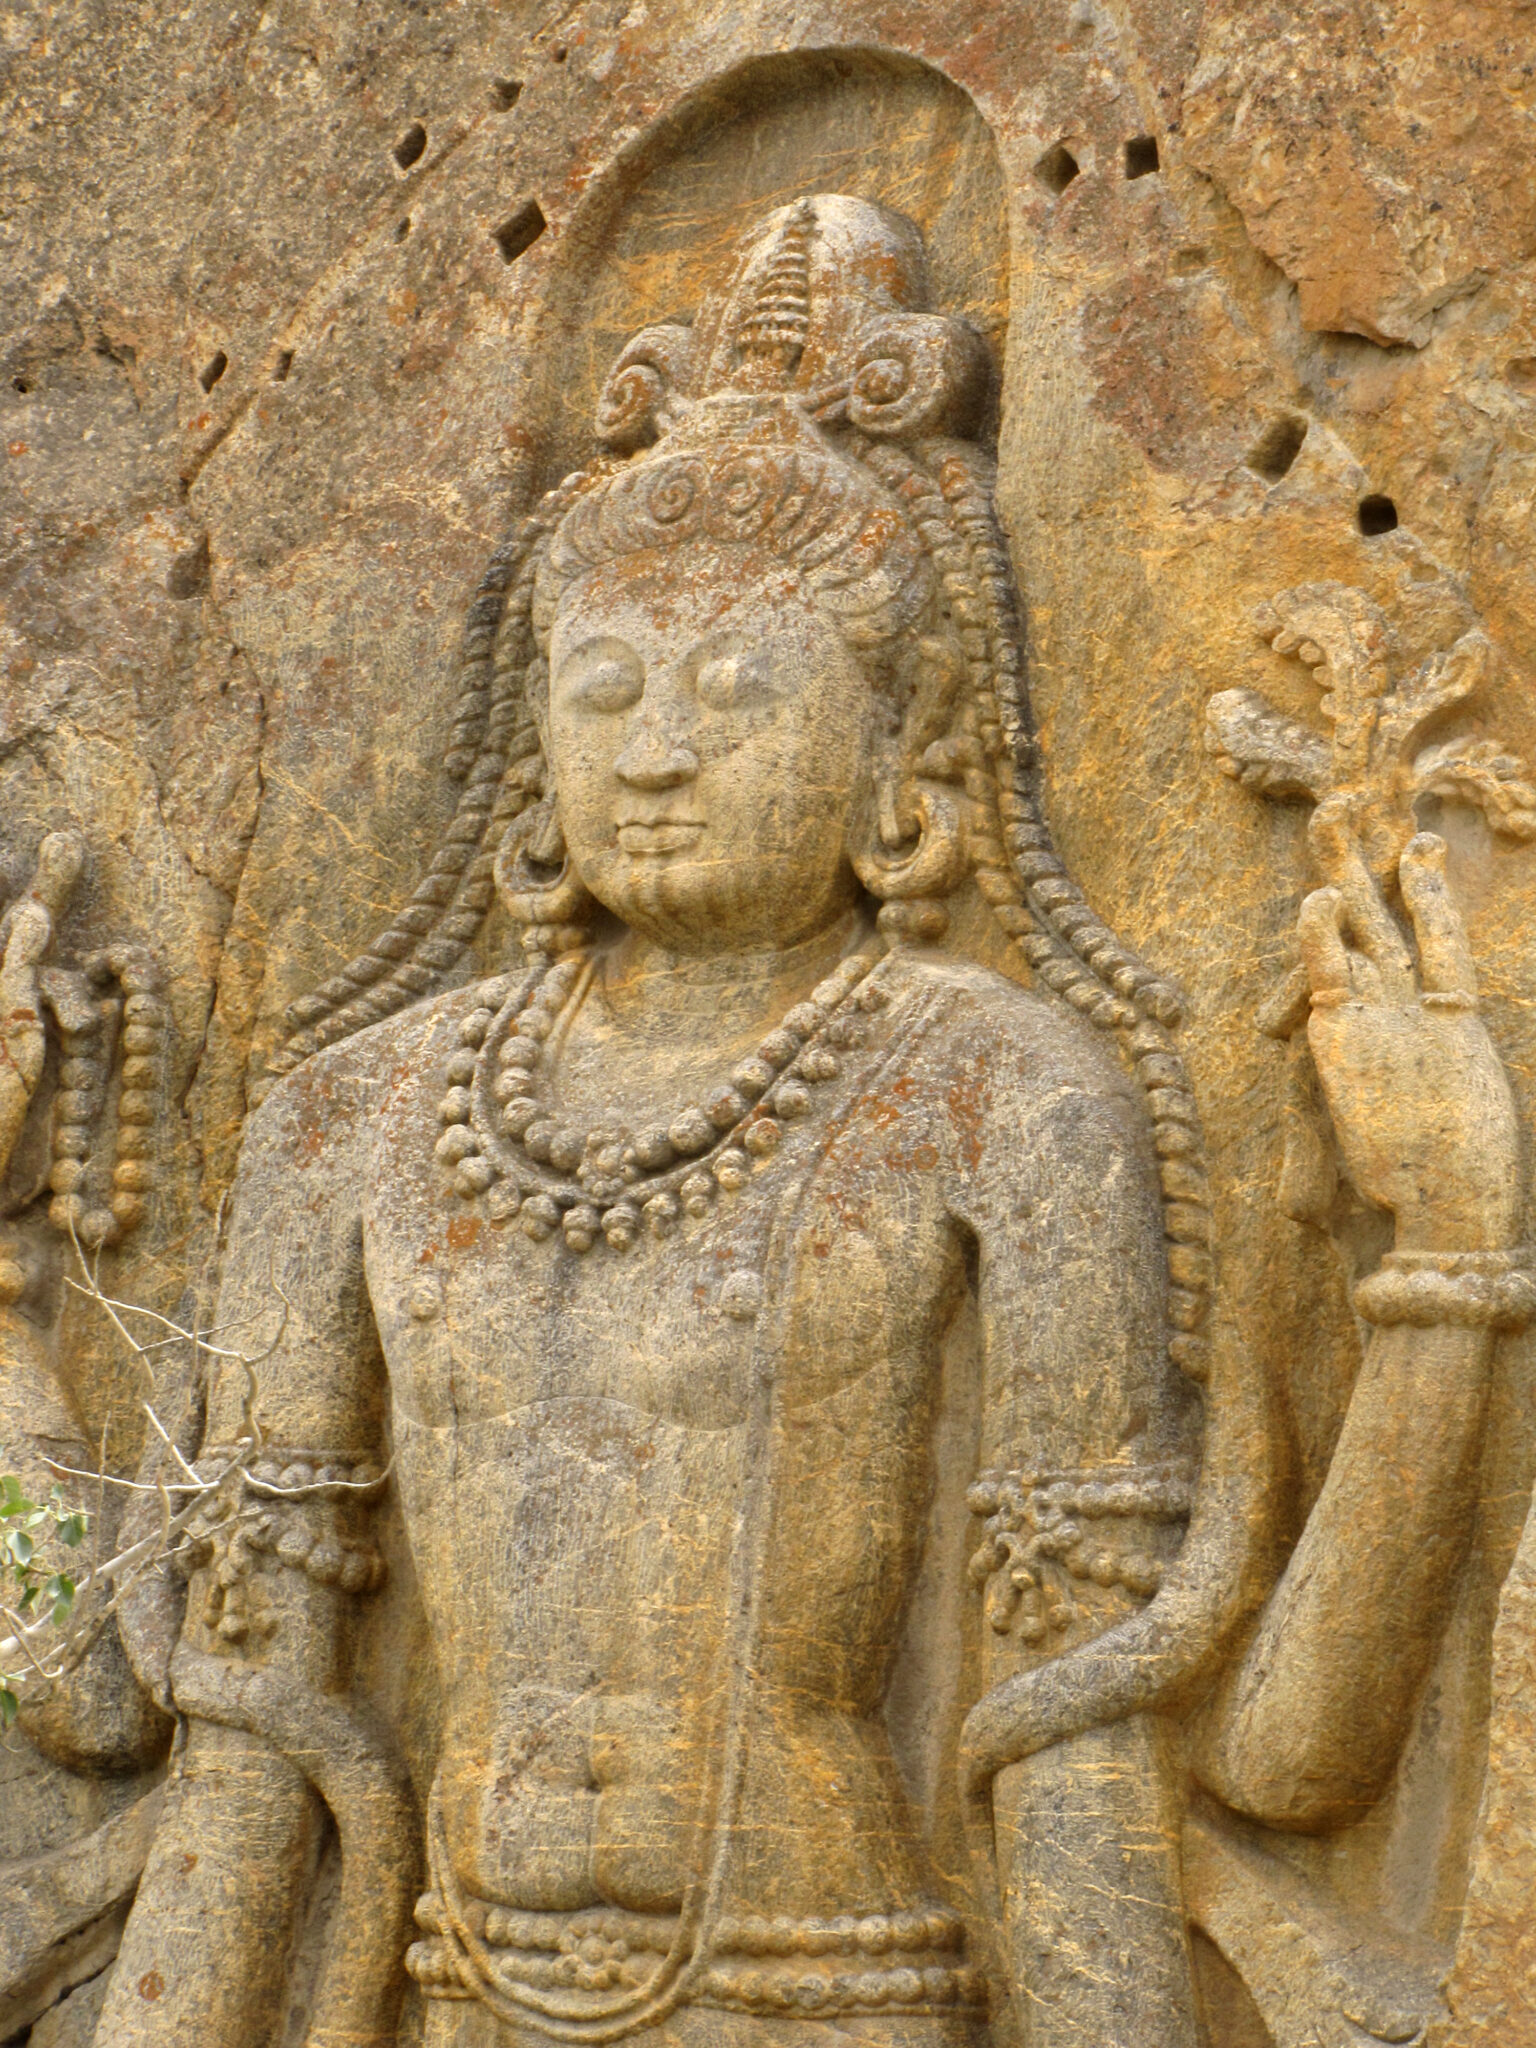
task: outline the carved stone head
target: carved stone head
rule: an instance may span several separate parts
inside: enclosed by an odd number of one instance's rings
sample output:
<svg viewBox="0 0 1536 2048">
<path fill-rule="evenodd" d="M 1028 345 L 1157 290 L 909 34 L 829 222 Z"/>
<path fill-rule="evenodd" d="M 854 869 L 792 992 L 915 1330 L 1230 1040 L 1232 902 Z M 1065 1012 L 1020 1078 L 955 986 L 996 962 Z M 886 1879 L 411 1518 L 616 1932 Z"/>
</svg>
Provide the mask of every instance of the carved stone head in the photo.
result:
<svg viewBox="0 0 1536 2048">
<path fill-rule="evenodd" d="M 942 786 L 959 781 L 979 706 L 966 690 L 965 598 L 980 599 L 944 494 L 906 450 L 947 448 L 974 489 L 976 451 L 936 435 L 972 425 L 987 381 L 984 347 L 965 323 L 926 311 L 922 240 L 909 222 L 862 200 L 823 195 L 779 210 L 748 238 L 726 288 L 702 307 L 695 325 L 649 328 L 624 349 L 599 401 L 598 434 L 612 448 L 644 451 L 588 478 L 541 554 L 532 600 L 538 650 L 528 685 L 552 779 L 542 847 L 526 835 L 502 869 L 507 893 L 531 921 L 547 923 L 525 851 L 549 852 L 557 820 L 573 880 L 627 923 L 679 948 L 795 941 L 856 896 L 860 882 L 938 928 L 936 904 L 973 864 L 963 817 Z"/>
</svg>

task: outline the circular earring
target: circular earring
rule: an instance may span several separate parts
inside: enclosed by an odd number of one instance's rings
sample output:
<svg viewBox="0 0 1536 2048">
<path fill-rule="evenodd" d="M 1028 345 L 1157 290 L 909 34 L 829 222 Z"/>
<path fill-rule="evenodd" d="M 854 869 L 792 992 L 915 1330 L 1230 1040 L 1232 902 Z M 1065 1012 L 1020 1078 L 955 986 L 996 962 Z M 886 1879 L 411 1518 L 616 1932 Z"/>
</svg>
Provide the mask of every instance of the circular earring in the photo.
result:
<svg viewBox="0 0 1536 2048">
<path fill-rule="evenodd" d="M 527 953 L 553 957 L 579 950 L 587 941 L 587 926 L 597 905 L 570 863 L 553 796 L 532 805 L 508 826 L 495 859 L 493 875 L 498 895 L 510 918 L 524 928 L 522 942 Z"/>
<path fill-rule="evenodd" d="M 948 927 L 948 912 L 942 899 L 952 893 L 968 873 L 969 861 L 958 803 L 950 795 L 920 783 L 914 787 L 919 836 L 914 848 L 894 855 L 882 847 L 853 855 L 853 866 L 862 884 L 882 903 L 877 926 L 892 943 L 932 943 L 943 937 Z"/>
</svg>

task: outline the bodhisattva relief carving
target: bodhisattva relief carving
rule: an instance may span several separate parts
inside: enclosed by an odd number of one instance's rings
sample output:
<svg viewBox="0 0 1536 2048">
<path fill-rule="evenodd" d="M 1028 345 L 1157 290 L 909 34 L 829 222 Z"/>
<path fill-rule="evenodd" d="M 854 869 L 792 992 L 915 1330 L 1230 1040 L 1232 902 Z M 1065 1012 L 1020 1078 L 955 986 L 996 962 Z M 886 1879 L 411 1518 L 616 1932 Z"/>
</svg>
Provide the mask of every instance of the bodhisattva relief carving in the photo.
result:
<svg viewBox="0 0 1536 2048">
<path fill-rule="evenodd" d="M 209 1492 L 166 1574 L 134 1592 L 121 1631 L 145 1697 L 181 1730 L 164 1805 L 96 2038 L 109 2048 L 266 2044 L 291 2008 L 310 2048 L 654 2041 L 658 2048 L 1196 2048 L 1192 1939 L 1219 1947 L 1279 2045 L 1424 2040 L 1448 1961 L 1340 1903 L 1283 1841 L 1347 1829 L 1381 1797 L 1444 1630 L 1470 1525 L 1496 1342 L 1531 1319 L 1519 1131 L 1439 838 L 1414 826 L 1423 793 L 1470 792 L 1499 831 L 1530 837 L 1536 800 L 1503 749 L 1422 729 L 1473 689 L 1487 645 L 1476 633 L 1394 690 L 1383 614 L 1338 584 L 1278 596 L 1267 629 L 1327 672 L 1333 747 L 1239 691 L 1213 706 L 1214 743 L 1251 788 L 1316 803 L 1295 973 L 1273 1010 L 1301 1079 L 1286 1205 L 1337 1231 L 1363 1351 L 1326 1481 L 1287 1560 L 1257 1551 L 1265 1417 L 1213 1285 L 1213 1207 L 1176 986 L 1106 927 L 1065 867 L 1044 815 L 1014 577 L 980 435 L 994 369 L 974 329 L 929 299 L 918 229 L 867 200 L 820 193 L 766 213 L 691 320 L 638 333 L 607 377 L 591 452 L 497 550 L 470 610 L 450 764 L 464 791 L 447 840 L 404 913 L 295 1014 L 275 1086 L 250 1124 L 227 1224 L 216 1326 L 251 1334 L 214 1372 L 201 1439 L 181 1447 Z M 149 1165 L 133 1091 L 160 1015 L 143 969 L 108 957 L 96 982 L 35 974 L 75 854 L 54 847 L 8 927 L 4 1129 L 18 1126 L 41 1068 L 38 986 L 64 1034 L 51 1186 L 66 1243 L 129 1228 Z M 386 1569 L 415 1577 L 443 1718 L 424 1782 L 352 1676 Z M 523 958 L 441 994 L 496 895 L 522 934 Z M 120 985 L 125 1032 L 114 1166 L 98 1140 L 101 1009 Z M 914 1693 L 906 1644 L 933 1583 L 958 1615 Z M 324 1959 L 299 1991 L 295 1958 L 320 1914 Z M 159 1446 L 143 1483 L 191 1485 Z"/>
<path fill-rule="evenodd" d="M 68 961 L 58 956 L 57 928 L 88 862 L 82 836 L 67 830 L 49 835 L 38 849 L 34 874 L 0 920 L 0 1443 L 12 1497 L 3 1502 L 6 1567 L 42 1548 L 35 1521 L 14 1518 L 15 1495 L 47 1503 L 66 1483 L 88 1481 L 99 1457 L 56 1350 L 60 1299 L 74 1272 L 90 1281 L 92 1260 L 140 1226 L 157 1177 L 158 1112 L 170 1025 L 159 964 L 143 947 L 117 943 Z M 15 1718 L 47 1757 L 86 1773 L 123 1773 L 155 1761 L 170 1729 L 164 1715 L 135 1688 L 114 1629 L 90 1631 L 61 1655 L 54 1652 L 30 1599 L 18 1614 L 16 1586 L 5 1586 L 3 1669 L 51 1679 L 29 1700 L 4 1690 L 4 1726 Z M 44 1639 L 22 1648 L 28 1622 Z"/>
</svg>

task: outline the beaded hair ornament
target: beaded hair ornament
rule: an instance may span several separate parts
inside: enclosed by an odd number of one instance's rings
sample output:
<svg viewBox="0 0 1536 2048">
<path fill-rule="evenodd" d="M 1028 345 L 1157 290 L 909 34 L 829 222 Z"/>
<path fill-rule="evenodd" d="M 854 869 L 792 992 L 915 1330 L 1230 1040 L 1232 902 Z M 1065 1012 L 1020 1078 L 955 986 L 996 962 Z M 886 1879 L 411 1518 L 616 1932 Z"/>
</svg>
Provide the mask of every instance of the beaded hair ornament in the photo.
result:
<svg viewBox="0 0 1536 2048">
<path fill-rule="evenodd" d="M 1062 864 L 1041 811 L 1013 575 L 993 507 L 993 466 L 973 438 L 990 377 L 986 345 L 963 320 L 929 310 L 922 236 L 904 217 L 860 199 L 818 194 L 773 212 L 744 239 L 732 276 L 688 324 L 645 328 L 623 349 L 600 395 L 595 428 L 606 453 L 553 489 L 495 552 L 468 614 L 447 770 L 465 786 L 451 827 L 408 905 L 355 961 L 288 1010 L 289 1037 L 272 1062 L 275 1073 L 432 992 L 464 956 L 499 889 L 535 963 L 557 961 L 583 946 L 590 899 L 567 867 L 540 737 L 548 633 L 565 589 L 589 570 L 638 549 L 752 542 L 793 567 L 884 693 L 911 773 L 913 817 L 891 821 L 891 853 L 857 863 L 891 943 L 935 941 L 947 926 L 944 899 L 970 877 L 1042 987 L 1121 1040 L 1146 1095 L 1160 1161 L 1170 1282 L 1170 1356 L 1190 1377 L 1204 1378 L 1210 1275 L 1208 1192 L 1199 1115 L 1169 1029 L 1181 1020 L 1180 996 L 1102 923 Z"/>
</svg>

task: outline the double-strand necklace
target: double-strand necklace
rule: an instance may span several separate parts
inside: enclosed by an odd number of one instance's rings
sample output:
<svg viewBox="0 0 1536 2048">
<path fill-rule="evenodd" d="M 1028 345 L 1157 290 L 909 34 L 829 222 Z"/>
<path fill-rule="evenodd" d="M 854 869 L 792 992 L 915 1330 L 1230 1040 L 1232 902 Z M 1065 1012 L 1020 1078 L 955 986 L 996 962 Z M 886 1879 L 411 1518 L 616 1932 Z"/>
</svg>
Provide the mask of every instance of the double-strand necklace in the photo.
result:
<svg viewBox="0 0 1536 2048">
<path fill-rule="evenodd" d="M 465 1200 L 481 1201 L 493 1220 L 515 1219 L 530 1238 L 541 1241 L 560 1228 L 572 1249 L 585 1253 L 601 1238 L 620 1252 L 633 1244 L 643 1226 L 664 1237 L 684 1214 L 705 1216 L 720 1192 L 735 1193 L 780 1143 L 784 1123 L 812 1113 L 817 1089 L 839 1076 L 842 1055 L 865 1044 L 871 1016 L 885 1007 L 889 996 L 875 976 L 882 953 L 853 954 L 786 1015 L 724 1082 L 685 1105 L 669 1120 L 636 1127 L 614 1118 L 586 1123 L 558 1113 L 551 1088 L 554 1054 L 591 984 L 595 965 L 588 954 L 569 955 L 547 966 L 531 985 L 491 984 L 459 1027 L 460 1049 L 451 1056 L 436 1150 Z"/>
</svg>

